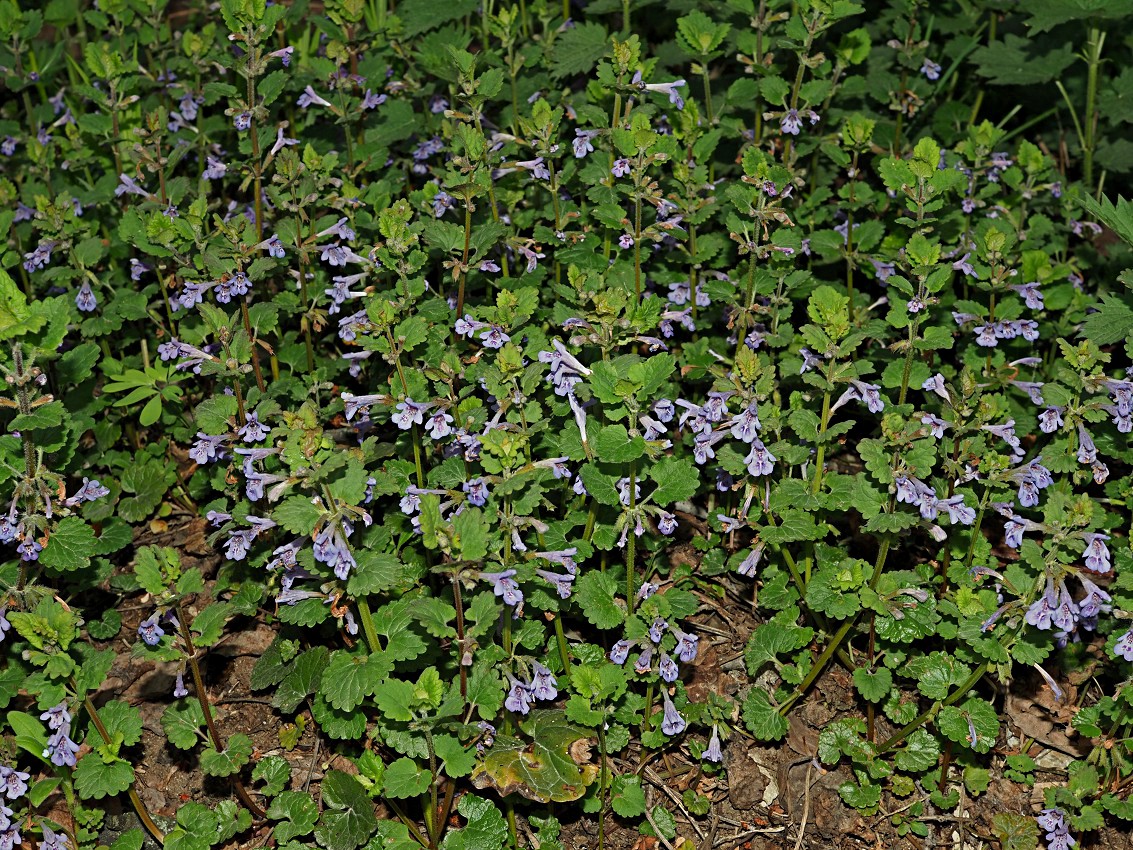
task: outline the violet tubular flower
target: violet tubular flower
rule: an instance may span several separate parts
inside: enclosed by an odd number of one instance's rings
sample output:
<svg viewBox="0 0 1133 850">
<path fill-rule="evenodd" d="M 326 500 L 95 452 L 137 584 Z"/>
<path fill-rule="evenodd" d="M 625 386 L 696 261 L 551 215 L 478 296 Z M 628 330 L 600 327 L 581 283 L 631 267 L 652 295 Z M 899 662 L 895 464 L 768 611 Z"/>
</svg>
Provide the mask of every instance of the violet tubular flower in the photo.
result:
<svg viewBox="0 0 1133 850">
<path fill-rule="evenodd" d="M 495 595 L 501 598 L 506 605 L 516 609 L 523 601 L 523 594 L 514 578 L 516 570 L 510 569 L 499 572 L 480 572 L 479 577 L 491 584 Z"/>
<path fill-rule="evenodd" d="M 702 754 L 703 760 L 718 764 L 723 761 L 721 742 L 717 725 L 713 724 L 712 731 L 708 745 Z"/>
<path fill-rule="evenodd" d="M 666 735 L 671 737 L 679 734 L 685 730 L 687 723 L 677 710 L 671 700 L 667 692 L 663 692 L 663 717 L 661 727 L 662 732 Z"/>
</svg>

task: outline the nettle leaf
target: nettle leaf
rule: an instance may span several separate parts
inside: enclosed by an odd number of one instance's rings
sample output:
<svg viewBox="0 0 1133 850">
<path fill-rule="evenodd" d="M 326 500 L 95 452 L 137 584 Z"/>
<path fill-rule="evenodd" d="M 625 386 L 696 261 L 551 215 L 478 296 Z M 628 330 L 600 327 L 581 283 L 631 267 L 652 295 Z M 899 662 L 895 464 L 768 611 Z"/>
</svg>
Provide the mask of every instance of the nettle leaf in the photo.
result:
<svg viewBox="0 0 1133 850">
<path fill-rule="evenodd" d="M 82 799 L 100 799 L 122 793 L 130 787 L 134 780 L 134 771 L 130 764 L 118 758 L 108 764 L 98 752 L 90 752 L 78 760 L 72 775 L 75 790 Z"/>
<path fill-rule="evenodd" d="M 443 762 L 445 774 L 452 778 L 458 778 L 469 775 L 472 771 L 476 762 L 476 754 L 475 749 L 466 748 L 459 739 L 451 735 L 435 735 L 434 740 L 434 746 L 437 757 Z"/>
<path fill-rule="evenodd" d="M 625 610 L 616 598 L 619 587 L 617 580 L 610 574 L 592 570 L 582 574 L 575 584 L 574 599 L 578 603 L 587 619 L 595 626 L 602 629 L 611 629 L 621 624 L 625 617 Z"/>
<path fill-rule="evenodd" d="M 419 657 L 426 649 L 425 643 L 413 629 L 413 618 L 410 612 L 411 600 L 400 600 L 386 605 L 373 612 L 373 619 L 376 632 L 387 639 L 384 651 L 390 661 L 407 661 Z"/>
<path fill-rule="evenodd" d="M 138 708 L 120 700 L 113 700 L 103 705 L 99 710 L 99 716 L 104 726 L 112 738 L 117 734 L 122 735 L 122 746 L 132 746 L 140 740 L 143 726 L 140 712 Z M 101 735 L 96 739 L 88 736 L 88 743 L 92 743 L 96 740 L 101 744 Z"/>
<path fill-rule="evenodd" d="M 324 810 L 315 831 L 315 837 L 319 844 L 329 850 L 353 850 L 366 842 L 377 826 L 373 803 L 362 786 L 355 777 L 341 771 L 331 770 L 326 774 L 321 785 L 321 793 Z"/>
<path fill-rule="evenodd" d="M 551 57 L 550 72 L 553 77 L 562 78 L 591 72 L 597 64 L 609 51 L 609 39 L 605 28 L 597 23 L 588 20 L 565 31 L 555 39 Z"/>
<path fill-rule="evenodd" d="M 411 602 L 411 613 L 430 635 L 437 638 L 447 638 L 456 636 L 456 630 L 451 624 L 456 615 L 456 608 L 444 601 L 433 597 L 419 597 Z"/>
<path fill-rule="evenodd" d="M 281 527 L 292 534 L 303 536 L 310 535 L 322 516 L 322 510 L 312 503 L 311 499 L 301 496 L 290 496 L 282 501 L 272 512 L 271 517 Z"/>
<path fill-rule="evenodd" d="M 745 725 L 757 740 L 768 741 L 781 740 L 787 733 L 789 726 L 787 719 L 781 715 L 776 707 L 772 706 L 767 692 L 759 687 L 752 687 L 743 703 L 742 714 Z"/>
<path fill-rule="evenodd" d="M 1015 812 L 999 812 L 992 816 L 992 833 L 1000 843 L 1002 850 L 1034 850 L 1038 846 L 1039 836 L 1039 827 L 1033 816 Z"/>
<path fill-rule="evenodd" d="M 515 793 L 537 802 L 569 802 L 581 798 L 589 785 L 597 779 L 600 767 L 589 760 L 592 731 L 569 722 L 563 711 L 556 709 L 536 709 L 518 724 L 528 740 L 501 734 L 472 774 L 473 786 L 482 789 L 492 787 L 504 796 Z"/>
<path fill-rule="evenodd" d="M 239 772 L 242 767 L 249 762 L 253 749 L 253 745 L 251 739 L 243 733 L 236 733 L 229 737 L 225 750 L 221 752 L 209 747 L 202 751 L 200 758 L 201 769 L 206 775 L 221 777 L 229 776 Z"/>
</svg>

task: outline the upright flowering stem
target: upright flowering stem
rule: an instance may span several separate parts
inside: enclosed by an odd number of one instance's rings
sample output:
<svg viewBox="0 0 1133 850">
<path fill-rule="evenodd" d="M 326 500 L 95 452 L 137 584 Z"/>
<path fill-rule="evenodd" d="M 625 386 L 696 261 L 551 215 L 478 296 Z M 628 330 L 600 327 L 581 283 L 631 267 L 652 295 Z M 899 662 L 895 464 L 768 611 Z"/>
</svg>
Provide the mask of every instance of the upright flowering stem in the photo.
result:
<svg viewBox="0 0 1133 850">
<path fill-rule="evenodd" d="M 164 844 L 165 835 L 155 822 L 144 803 L 139 796 L 132 782 L 128 790 L 128 795 L 135 812 L 148 832 L 156 839 L 159 844 Z M 112 744 L 111 736 L 102 721 L 95 706 L 89 697 L 84 697 L 84 706 L 92 722 L 99 734 L 106 744 Z M 72 678 L 72 686 L 77 688 L 77 682 Z"/>
<path fill-rule="evenodd" d="M 849 301 L 848 307 L 850 324 L 854 325 L 855 315 L 853 272 L 854 268 L 853 256 L 854 224 L 854 210 L 856 179 L 858 167 L 859 152 L 856 148 L 853 152 L 852 169 L 854 176 L 850 181 L 847 217 L 846 258 L 846 284 Z"/>
<path fill-rule="evenodd" d="M 458 289 L 456 308 L 456 314 L 459 318 L 464 315 L 465 289 L 468 263 L 470 253 L 470 243 L 472 227 L 471 214 L 472 210 L 471 197 L 466 194 L 465 201 L 464 234 L 464 244 L 462 262 L 459 270 Z"/>
<path fill-rule="evenodd" d="M 261 393 L 265 391 L 266 387 L 260 365 L 256 338 L 251 325 L 249 312 L 246 298 L 242 298 L 240 302 L 242 318 L 245 331 L 248 335 L 251 345 L 251 356 L 254 376 L 256 380 L 257 386 Z"/>
<path fill-rule="evenodd" d="M 626 544 L 626 594 L 628 611 L 631 616 L 634 610 L 636 587 L 635 562 L 635 551 L 636 535 L 633 528 L 627 528 L 628 532 Z M 636 507 L 636 474 L 637 468 L 636 461 L 632 461 L 630 465 L 629 480 L 629 501 L 630 515 L 627 519 L 627 523 L 632 521 L 632 514 Z"/>
<path fill-rule="evenodd" d="M 828 389 L 824 394 L 816 451 L 814 476 L 812 480 L 811 491 L 812 495 L 816 495 L 820 492 L 823 478 L 826 445 L 825 438 L 829 423 L 831 402 L 831 394 Z"/>
<path fill-rule="evenodd" d="M 202 710 L 211 743 L 217 752 L 223 752 L 226 747 L 215 722 L 205 687 L 191 633 L 183 607 L 180 602 L 176 602 L 173 607 L 181 632 L 182 639 L 185 644 L 185 652 L 193 680 L 197 698 Z M 261 819 L 265 818 L 265 812 L 253 801 L 238 774 L 233 779 L 237 795 L 243 803 L 256 818 Z"/>
<path fill-rule="evenodd" d="M 456 627 L 460 657 L 458 664 L 460 680 L 460 692 L 463 699 L 467 697 L 467 667 L 464 663 L 464 654 L 469 651 L 466 645 L 464 615 L 460 583 L 459 578 L 454 571 L 452 575 L 452 582 L 454 605 L 456 612 Z"/>
<path fill-rule="evenodd" d="M 635 279 L 635 292 L 637 304 L 640 305 L 642 294 L 641 257 L 641 224 L 642 216 L 640 186 L 635 198 L 635 222 L 634 245 Z"/>
<path fill-rule="evenodd" d="M 1086 105 L 1084 120 L 1083 159 L 1083 174 L 1087 192 L 1093 192 L 1093 174 L 1095 138 L 1099 116 L 1096 109 L 1096 102 L 1098 83 L 1098 69 L 1101 63 L 1101 55 L 1106 33 L 1097 27 L 1090 27 L 1087 43 L 1087 82 Z"/>
<path fill-rule="evenodd" d="M 17 342 L 12 349 L 17 402 L 20 414 L 25 416 L 30 415 L 32 408 L 28 385 L 34 378 L 32 372 L 26 367 L 21 346 Z M 36 447 L 32 436 L 28 428 L 20 431 L 25 467 L 25 478 L 29 486 L 35 477 L 38 465 Z M 21 558 L 16 592 L 22 592 L 27 582 L 27 561 Z"/>
</svg>

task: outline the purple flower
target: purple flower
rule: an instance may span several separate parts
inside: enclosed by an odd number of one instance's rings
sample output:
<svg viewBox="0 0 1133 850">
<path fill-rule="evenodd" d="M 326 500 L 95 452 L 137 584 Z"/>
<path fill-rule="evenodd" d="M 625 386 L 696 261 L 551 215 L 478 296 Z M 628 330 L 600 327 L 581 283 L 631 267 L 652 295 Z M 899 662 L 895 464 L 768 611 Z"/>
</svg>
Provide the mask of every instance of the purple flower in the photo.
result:
<svg viewBox="0 0 1133 850">
<path fill-rule="evenodd" d="M 659 515 L 658 525 L 658 529 L 662 534 L 667 536 L 672 534 L 676 529 L 678 524 L 676 517 L 672 514 L 662 510 Z"/>
<path fill-rule="evenodd" d="M 668 628 L 668 624 L 663 618 L 655 618 L 648 631 L 649 637 L 653 643 L 658 644 L 662 641 L 663 633 Z"/>
<path fill-rule="evenodd" d="M 206 157 L 207 168 L 201 173 L 204 178 L 211 181 L 221 179 L 226 175 L 227 169 L 227 165 L 221 160 L 210 155 Z"/>
<path fill-rule="evenodd" d="M 1083 575 L 1078 573 L 1077 577 L 1087 595 L 1078 603 L 1080 617 L 1089 618 L 1097 616 L 1106 605 L 1112 601 L 1111 596 Z"/>
<path fill-rule="evenodd" d="M 518 680 L 513 677 L 509 677 L 512 683 L 504 703 L 505 707 L 509 710 L 521 714 L 528 714 L 533 703 L 534 695 L 531 686 Z"/>
<path fill-rule="evenodd" d="M 939 79 L 941 71 L 941 66 L 937 63 L 925 57 L 919 72 L 924 75 L 929 81 L 935 81 Z"/>
<path fill-rule="evenodd" d="M 963 255 L 959 260 L 953 262 L 952 267 L 955 270 L 960 271 L 967 276 L 971 277 L 975 277 L 976 275 L 974 268 L 969 262 L 970 252 Z"/>
<path fill-rule="evenodd" d="M 24 254 L 25 259 L 23 266 L 26 271 L 31 272 L 38 270 L 51 262 L 51 255 L 57 243 L 53 241 L 43 241 L 32 251 Z"/>
<path fill-rule="evenodd" d="M 277 129 L 277 137 L 269 152 L 270 156 L 275 156 L 285 147 L 299 145 L 299 139 L 286 137 L 284 131 L 285 127 L 282 123 Z"/>
<path fill-rule="evenodd" d="M 213 436 L 198 432 L 197 441 L 188 452 L 190 458 L 200 465 L 216 458 L 218 449 L 227 438 L 227 435 Z"/>
<path fill-rule="evenodd" d="M 683 732 L 687 725 L 685 720 L 676 709 L 667 692 L 663 692 L 663 717 L 661 728 L 664 733 L 669 736 L 674 736 Z"/>
<path fill-rule="evenodd" d="M 424 403 L 417 403 L 408 397 L 403 401 L 394 406 L 397 413 L 390 419 L 402 430 L 409 430 L 414 424 L 423 425 L 423 414 L 436 405 L 432 402 Z"/>
<path fill-rule="evenodd" d="M 7 135 L 0 143 L 0 154 L 11 157 L 15 152 L 18 140 L 10 135 Z"/>
<path fill-rule="evenodd" d="M 84 476 L 83 483 L 79 489 L 74 495 L 65 500 L 64 504 L 71 508 L 83 502 L 92 501 L 110 494 L 110 490 L 102 485 L 96 480 L 92 480 Z"/>
<path fill-rule="evenodd" d="M 635 660 L 634 667 L 636 673 L 643 675 L 650 671 L 652 664 L 653 647 L 645 647 Z"/>
<path fill-rule="evenodd" d="M 621 249 L 628 249 L 634 246 L 634 239 L 632 235 L 624 232 L 619 238 L 618 243 Z"/>
<path fill-rule="evenodd" d="M 510 337 L 500 325 L 492 324 L 479 336 L 484 346 L 491 349 L 500 349 L 505 344 L 510 341 Z"/>
<path fill-rule="evenodd" d="M 671 104 L 675 105 L 678 110 L 683 110 L 684 102 L 677 90 L 677 89 L 686 85 L 685 79 L 679 79 L 671 82 L 665 83 L 643 84 L 644 90 L 663 94 L 667 96 Z"/>
<path fill-rule="evenodd" d="M 774 462 L 778 459 L 766 447 L 759 438 L 755 438 L 752 442 L 750 451 L 745 460 L 749 474 L 756 477 L 771 475 L 774 469 Z"/>
<path fill-rule="evenodd" d="M 47 747 L 43 752 L 43 757 L 49 758 L 54 765 L 74 767 L 77 761 L 76 756 L 81 746 L 69 738 L 69 724 L 55 732 L 47 742 Z"/>
<path fill-rule="evenodd" d="M 362 110 L 371 110 L 385 103 L 387 99 L 387 95 L 383 93 L 375 94 L 369 89 L 366 89 L 365 94 L 360 105 Z"/>
<path fill-rule="evenodd" d="M 595 130 L 586 131 L 588 130 L 575 129 L 575 138 L 572 143 L 573 153 L 576 158 L 584 158 L 587 153 L 595 151 L 591 141 L 601 131 Z"/>
<path fill-rule="evenodd" d="M 623 639 L 615 643 L 609 654 L 610 659 L 614 664 L 623 665 L 627 659 L 629 651 L 637 642 Z"/>
<path fill-rule="evenodd" d="M 313 104 L 328 107 L 332 105 L 316 93 L 311 85 L 307 85 L 297 101 L 298 106 L 305 109 Z"/>
<path fill-rule="evenodd" d="M 1109 539 L 1109 535 L 1098 533 L 1084 533 L 1080 535 L 1087 545 L 1082 554 L 1087 569 L 1099 573 L 1108 573 L 1112 567 L 1111 556 L 1105 541 Z"/>
<path fill-rule="evenodd" d="M 547 701 L 556 699 L 558 695 L 555 678 L 550 669 L 537 662 L 533 662 L 533 675 L 530 687 L 535 698 L 540 700 Z"/>
<path fill-rule="evenodd" d="M 469 480 L 462 484 L 462 489 L 467 495 L 467 502 L 477 507 L 483 507 L 486 503 L 489 496 L 489 492 L 487 484 L 482 478 L 477 477 Z"/>
<path fill-rule="evenodd" d="M 27 781 L 30 775 L 26 772 L 21 772 L 14 768 L 4 765 L 0 765 L 0 786 L 8 800 L 15 800 L 27 793 L 28 788 Z"/>
<path fill-rule="evenodd" d="M 561 600 L 570 598 L 573 587 L 573 583 L 576 577 L 573 573 L 560 574 L 536 568 L 535 572 L 538 576 L 554 586 Z"/>
<path fill-rule="evenodd" d="M 715 763 L 721 763 L 723 759 L 720 737 L 719 736 L 718 727 L 715 723 L 712 728 L 712 733 L 710 737 L 709 743 L 703 754 L 703 758 L 707 761 Z"/>
<path fill-rule="evenodd" d="M 73 719 L 68 710 L 65 702 L 62 702 L 41 713 L 40 719 L 46 721 L 50 730 L 58 730 L 69 726 Z"/>
<path fill-rule="evenodd" d="M 1127 661 L 1133 661 L 1133 629 L 1130 629 L 1121 636 L 1114 645 L 1114 651 L 1116 656 L 1124 658 Z"/>
<path fill-rule="evenodd" d="M 173 693 L 174 699 L 179 699 L 188 695 L 188 691 L 184 683 L 183 672 L 179 671 L 176 676 Z"/>
<path fill-rule="evenodd" d="M 660 678 L 667 683 L 672 683 L 678 678 L 679 672 L 677 665 L 668 654 L 662 652 L 659 659 L 658 671 Z"/>
<path fill-rule="evenodd" d="M 245 443 L 256 443 L 261 442 L 266 439 L 270 430 L 259 422 L 257 412 L 246 413 L 246 420 L 245 425 L 238 429 L 237 433 Z"/>
<path fill-rule="evenodd" d="M 513 577 L 517 571 L 513 569 L 503 571 L 495 573 L 483 572 L 479 574 L 480 578 L 486 580 L 493 586 L 494 594 L 502 599 L 506 605 L 515 608 L 523 602 L 523 594 Z"/>
<path fill-rule="evenodd" d="M 630 160 L 623 158 L 619 158 L 613 163 L 612 174 L 616 177 L 622 177 L 630 173 L 631 167 Z"/>
<path fill-rule="evenodd" d="M 1089 433 L 1085 428 L 1083 424 L 1079 424 L 1077 429 L 1079 438 L 1079 446 L 1077 454 L 1077 460 L 1082 464 L 1093 464 L 1097 459 L 1097 453 L 1095 445 Z"/>
<path fill-rule="evenodd" d="M 801 120 L 797 109 L 791 108 L 782 116 L 780 124 L 780 129 L 783 134 L 798 135 L 801 127 Z"/>
<path fill-rule="evenodd" d="M 765 545 L 762 540 L 757 539 L 754 544 L 752 549 L 736 569 L 738 574 L 749 578 L 753 578 L 765 548 Z"/>
</svg>

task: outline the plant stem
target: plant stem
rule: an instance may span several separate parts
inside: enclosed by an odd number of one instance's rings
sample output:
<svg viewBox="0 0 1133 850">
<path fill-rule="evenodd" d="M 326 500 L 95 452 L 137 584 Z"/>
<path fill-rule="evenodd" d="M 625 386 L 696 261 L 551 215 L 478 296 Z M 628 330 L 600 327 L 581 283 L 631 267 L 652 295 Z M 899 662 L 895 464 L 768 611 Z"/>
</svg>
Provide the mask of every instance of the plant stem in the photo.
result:
<svg viewBox="0 0 1133 850">
<path fill-rule="evenodd" d="M 128 789 L 128 795 L 136 813 L 146 829 L 159 844 L 164 844 L 165 834 L 156 824 L 144 803 L 135 789 L 136 777 Z M 105 743 L 111 744 L 111 738 L 94 705 L 89 697 L 84 697 L 84 706 L 93 724 Z M 72 678 L 72 686 L 77 688 L 77 682 Z"/>
<path fill-rule="evenodd" d="M 910 734 L 936 715 L 940 708 L 952 705 L 968 693 L 979 681 L 987 671 L 988 662 L 983 662 L 976 669 L 959 687 L 942 702 L 928 709 L 880 745 L 875 754 L 879 755 L 891 749 L 900 743 Z"/>
<path fill-rule="evenodd" d="M 1086 106 L 1084 118 L 1083 173 L 1087 191 L 1092 191 L 1095 138 L 1098 121 L 1096 106 L 1098 71 L 1101 61 L 1101 54 L 1105 39 L 1105 32 L 1096 27 L 1090 27 L 1087 44 L 1087 83 Z"/>
<path fill-rule="evenodd" d="M 636 589 L 635 558 L 635 551 L 636 535 L 633 528 L 627 528 L 626 555 L 626 590 L 627 608 L 630 615 L 634 612 L 635 593 Z M 636 506 L 636 460 L 630 463 L 629 486 L 630 513 L 627 517 L 627 525 L 633 518 L 632 514 Z"/>
<path fill-rule="evenodd" d="M 185 645 L 185 653 L 194 683 L 197 698 L 202 710 L 210 740 L 214 749 L 219 753 L 227 748 L 220 734 L 214 719 L 200 669 L 192 635 L 181 602 L 176 602 L 173 606 Z M 265 819 L 265 813 L 251 798 L 238 774 L 232 777 L 237 794 L 242 802 L 257 819 Z"/>
</svg>

